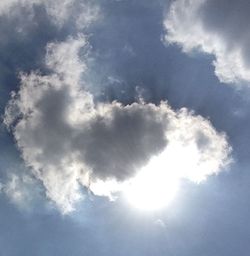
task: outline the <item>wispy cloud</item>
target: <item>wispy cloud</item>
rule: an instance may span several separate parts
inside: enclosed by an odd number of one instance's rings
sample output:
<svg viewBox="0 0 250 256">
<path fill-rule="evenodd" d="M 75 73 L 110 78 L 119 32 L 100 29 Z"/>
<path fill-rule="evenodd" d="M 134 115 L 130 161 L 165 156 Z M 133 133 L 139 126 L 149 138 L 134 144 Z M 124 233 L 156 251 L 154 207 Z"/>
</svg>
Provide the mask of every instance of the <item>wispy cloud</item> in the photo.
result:
<svg viewBox="0 0 250 256">
<path fill-rule="evenodd" d="M 59 26 L 62 26 L 64 22 L 70 19 L 74 16 L 75 26 L 79 29 L 88 26 L 92 21 L 97 19 L 99 11 L 98 7 L 93 1 L 89 0 L 80 1 L 78 0 L 4 0 L 0 2 L 0 14 L 12 16 L 13 15 L 21 15 L 20 11 L 23 8 L 30 10 L 31 17 L 35 7 L 39 6 L 45 9 L 48 14 L 51 18 L 54 23 Z"/>
</svg>

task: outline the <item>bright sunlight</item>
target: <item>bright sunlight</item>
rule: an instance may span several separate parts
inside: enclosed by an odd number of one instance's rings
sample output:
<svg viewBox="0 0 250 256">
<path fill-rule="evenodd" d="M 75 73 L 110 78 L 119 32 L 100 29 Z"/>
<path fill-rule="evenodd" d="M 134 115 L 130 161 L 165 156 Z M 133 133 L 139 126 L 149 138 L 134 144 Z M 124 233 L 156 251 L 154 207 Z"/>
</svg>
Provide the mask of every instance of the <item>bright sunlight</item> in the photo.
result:
<svg viewBox="0 0 250 256">
<path fill-rule="evenodd" d="M 124 190 L 126 198 L 132 206 L 142 210 L 152 211 L 159 210 L 169 205 L 170 203 L 175 197 L 179 189 L 181 179 L 188 179 L 196 183 L 199 183 L 207 178 L 206 177 L 213 168 L 213 163 L 209 159 L 201 161 L 201 155 L 196 145 L 191 143 L 185 146 L 180 142 L 175 143 L 170 143 L 166 150 L 159 155 L 152 158 L 147 166 L 143 167 L 139 172 L 127 185 Z"/>
</svg>

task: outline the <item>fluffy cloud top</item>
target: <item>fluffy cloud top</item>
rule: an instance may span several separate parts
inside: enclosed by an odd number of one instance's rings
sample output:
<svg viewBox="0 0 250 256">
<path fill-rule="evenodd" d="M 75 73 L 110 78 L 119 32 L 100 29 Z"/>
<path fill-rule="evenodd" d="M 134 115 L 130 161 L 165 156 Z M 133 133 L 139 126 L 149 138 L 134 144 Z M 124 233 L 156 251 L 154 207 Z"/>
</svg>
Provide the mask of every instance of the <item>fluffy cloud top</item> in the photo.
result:
<svg viewBox="0 0 250 256">
<path fill-rule="evenodd" d="M 110 196 L 122 189 L 124 183 L 135 176 L 137 172 L 154 159 L 159 156 L 166 172 L 179 172 L 178 176 L 198 182 L 210 175 L 218 172 L 229 163 L 230 148 L 224 134 L 216 131 L 208 120 L 194 114 L 185 109 L 175 112 L 165 101 L 158 105 L 140 102 L 125 106 L 117 102 L 105 103 L 96 103 L 91 94 L 84 89 L 84 83 L 82 78 L 87 71 L 86 62 L 88 45 L 84 36 L 80 36 L 76 39 L 70 38 L 66 42 L 48 44 L 47 49 L 46 64 L 51 71 L 51 75 L 43 75 L 36 71 L 29 74 L 21 74 L 21 84 L 19 92 L 13 94 L 6 109 L 5 118 L 5 123 L 12 131 L 25 162 L 31 169 L 35 177 L 43 183 L 48 197 L 65 213 L 72 211 L 76 202 L 82 198 L 81 186 L 88 187 L 94 194 Z"/>
<path fill-rule="evenodd" d="M 249 18 L 250 5 L 248 1 L 220 0 L 178 0 L 173 1 L 167 14 L 164 23 L 167 33 L 165 37 L 166 42 L 179 44 L 182 48 L 184 52 L 189 52 L 194 49 L 198 49 L 206 53 L 215 55 L 215 59 L 213 63 L 215 67 L 215 72 L 221 82 L 230 83 L 234 83 L 242 81 L 250 81 L 250 59 L 249 50 L 250 36 L 248 28 L 250 17 Z"/>
</svg>

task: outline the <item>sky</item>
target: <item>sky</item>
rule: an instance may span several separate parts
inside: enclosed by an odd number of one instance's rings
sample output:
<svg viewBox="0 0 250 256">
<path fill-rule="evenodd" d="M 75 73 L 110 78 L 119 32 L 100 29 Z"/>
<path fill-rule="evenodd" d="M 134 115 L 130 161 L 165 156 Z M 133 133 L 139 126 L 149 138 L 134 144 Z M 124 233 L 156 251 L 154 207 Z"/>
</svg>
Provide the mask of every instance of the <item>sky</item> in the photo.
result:
<svg viewBox="0 0 250 256">
<path fill-rule="evenodd" d="M 0 256 L 34 255 L 39 256 L 61 255 L 66 256 L 132 255 L 207 256 L 245 256 L 250 248 L 249 244 L 250 228 L 249 218 L 250 146 L 250 49 L 249 19 L 250 3 L 246 0 L 101 0 L 1 0 L 0 5 L 0 183 Z"/>
</svg>

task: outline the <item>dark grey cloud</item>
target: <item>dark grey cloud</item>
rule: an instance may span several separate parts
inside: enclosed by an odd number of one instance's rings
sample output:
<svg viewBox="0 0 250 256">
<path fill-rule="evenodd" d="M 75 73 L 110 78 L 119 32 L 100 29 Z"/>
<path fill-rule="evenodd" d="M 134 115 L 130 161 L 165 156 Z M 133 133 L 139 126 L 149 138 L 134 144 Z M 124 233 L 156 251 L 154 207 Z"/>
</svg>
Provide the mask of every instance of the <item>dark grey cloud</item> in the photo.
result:
<svg viewBox="0 0 250 256">
<path fill-rule="evenodd" d="M 119 104 L 114 104 L 108 118 L 98 115 L 94 120 L 90 121 L 88 130 L 83 138 L 81 133 L 76 140 L 81 144 L 79 146 L 80 150 L 83 144 L 87 149 L 86 153 L 84 157 L 88 166 L 93 170 L 94 176 L 105 180 L 105 179 L 114 177 L 118 180 L 124 180 L 134 175 L 141 167 L 147 163 L 151 156 L 158 154 L 166 147 L 167 141 L 165 137 L 165 132 L 168 124 L 164 117 L 160 113 L 156 113 L 160 110 L 152 105 L 135 104 L 125 107 Z"/>
</svg>

